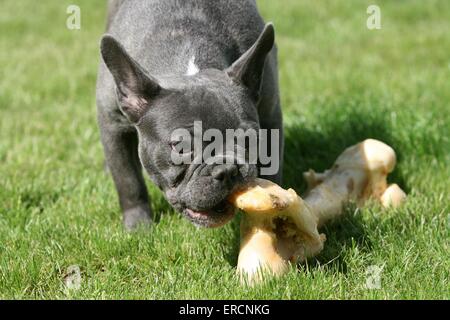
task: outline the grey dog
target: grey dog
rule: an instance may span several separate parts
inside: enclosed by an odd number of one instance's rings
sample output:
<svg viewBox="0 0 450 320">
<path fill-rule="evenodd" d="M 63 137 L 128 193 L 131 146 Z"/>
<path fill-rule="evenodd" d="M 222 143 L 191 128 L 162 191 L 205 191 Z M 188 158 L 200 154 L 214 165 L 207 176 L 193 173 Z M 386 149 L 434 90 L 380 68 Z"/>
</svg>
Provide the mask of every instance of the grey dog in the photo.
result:
<svg viewBox="0 0 450 320">
<path fill-rule="evenodd" d="M 264 23 L 253 0 L 123 0 L 109 2 L 107 33 L 101 40 L 101 59 L 97 82 L 97 94 L 98 120 L 107 164 L 115 183 L 126 229 L 132 229 L 140 223 L 150 223 L 152 218 L 150 201 L 142 173 L 143 166 L 151 179 L 163 192 L 168 202 L 196 225 L 211 227 L 221 226 L 232 218 L 235 210 L 226 201 L 227 196 L 247 180 L 259 174 L 260 164 L 241 163 L 211 164 L 202 163 L 174 164 L 170 156 L 180 141 L 172 141 L 172 132 L 179 128 L 192 129 L 194 121 L 201 121 L 204 130 L 214 128 L 223 132 L 227 129 L 278 129 L 280 133 L 276 151 L 269 139 L 264 142 L 269 150 L 279 153 L 280 163 L 283 159 L 282 118 L 278 85 L 277 52 L 274 43 L 274 27 Z M 281 183 L 281 164 L 277 173 L 264 178 Z"/>
</svg>

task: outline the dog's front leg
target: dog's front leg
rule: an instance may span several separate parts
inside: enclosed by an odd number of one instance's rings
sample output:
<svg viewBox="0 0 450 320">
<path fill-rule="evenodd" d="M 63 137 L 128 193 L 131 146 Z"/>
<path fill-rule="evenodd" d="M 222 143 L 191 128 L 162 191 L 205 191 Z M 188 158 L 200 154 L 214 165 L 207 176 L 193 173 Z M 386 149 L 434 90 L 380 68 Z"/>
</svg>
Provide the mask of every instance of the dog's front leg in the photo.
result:
<svg viewBox="0 0 450 320">
<path fill-rule="evenodd" d="M 118 193 L 120 205 L 123 212 L 123 221 L 126 229 L 131 230 L 137 227 L 138 224 L 149 224 L 151 221 L 151 212 L 149 204 L 149 198 L 143 176 L 140 162 L 138 156 L 138 138 L 135 128 L 126 130 L 100 122 L 101 136 L 108 167 L 111 173 Z"/>
</svg>

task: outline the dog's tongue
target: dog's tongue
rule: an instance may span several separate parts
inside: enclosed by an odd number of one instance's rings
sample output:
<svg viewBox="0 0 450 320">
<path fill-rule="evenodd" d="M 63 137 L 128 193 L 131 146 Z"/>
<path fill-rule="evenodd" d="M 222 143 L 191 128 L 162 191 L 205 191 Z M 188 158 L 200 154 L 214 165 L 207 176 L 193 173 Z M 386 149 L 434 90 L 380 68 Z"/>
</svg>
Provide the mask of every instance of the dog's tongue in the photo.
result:
<svg viewBox="0 0 450 320">
<path fill-rule="evenodd" d="M 207 216 L 208 214 L 208 212 L 196 211 L 190 210 L 192 209 L 187 209 L 188 214 L 192 217 L 197 218 L 203 218 Z"/>
</svg>

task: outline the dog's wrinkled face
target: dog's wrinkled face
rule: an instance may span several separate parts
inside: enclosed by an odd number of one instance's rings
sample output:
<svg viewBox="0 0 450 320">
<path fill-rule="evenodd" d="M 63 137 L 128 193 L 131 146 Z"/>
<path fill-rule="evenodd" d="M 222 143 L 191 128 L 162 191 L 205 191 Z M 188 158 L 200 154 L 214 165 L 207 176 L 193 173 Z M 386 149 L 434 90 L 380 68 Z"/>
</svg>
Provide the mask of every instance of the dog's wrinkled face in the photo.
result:
<svg viewBox="0 0 450 320">
<path fill-rule="evenodd" d="M 234 209 L 226 200 L 229 194 L 245 180 L 256 176 L 257 170 L 254 164 L 238 164 L 238 153 L 234 151 L 238 146 L 234 145 L 231 150 L 223 150 L 222 154 L 214 154 L 216 160 L 224 160 L 225 156 L 233 158 L 233 163 L 224 161 L 211 161 L 209 165 L 202 156 L 206 146 L 211 143 L 202 139 L 204 131 L 211 129 L 219 130 L 225 138 L 227 129 L 258 129 L 257 114 L 252 101 L 222 72 L 215 70 L 207 70 L 182 81 L 181 88 L 168 91 L 166 95 L 162 94 L 137 125 L 139 136 L 139 151 L 141 162 L 152 179 L 164 192 L 168 201 L 179 211 L 195 224 L 210 227 L 220 226 L 233 217 Z M 181 128 L 190 134 L 190 147 L 185 150 L 177 150 L 176 145 L 182 142 L 180 138 L 172 134 Z M 174 153 L 181 153 L 188 161 L 177 165 L 172 159 Z M 194 150 L 194 141 L 201 143 L 203 148 Z M 201 123 L 201 128 L 194 128 L 194 123 Z"/>
<path fill-rule="evenodd" d="M 217 161 L 206 161 L 202 151 L 210 142 L 202 136 L 207 129 L 214 129 L 226 136 L 226 129 L 242 129 L 245 133 L 248 129 L 259 130 L 256 106 L 258 98 L 265 59 L 274 42 L 273 27 L 268 24 L 254 45 L 227 70 L 206 69 L 192 76 L 169 76 L 156 79 L 149 75 L 128 55 L 123 47 L 110 36 L 105 36 L 102 41 L 102 56 L 116 83 L 118 100 L 121 110 L 136 127 L 139 135 L 139 156 L 142 164 L 153 181 L 161 189 L 172 206 L 197 225 L 208 227 L 222 226 L 234 216 L 234 209 L 227 201 L 227 197 L 245 181 L 257 175 L 256 164 L 243 163 L 237 159 L 241 145 L 228 145 L 220 152 L 211 156 Z M 180 128 L 189 133 L 192 143 L 191 148 L 181 150 L 176 146 L 186 140 L 186 135 L 182 139 L 173 134 Z M 180 164 L 173 160 L 174 153 L 188 160 Z M 201 148 L 197 149 L 193 145 L 194 141 L 200 141 Z M 202 128 L 197 128 L 200 122 Z M 230 161 L 219 161 L 226 159 Z"/>
</svg>

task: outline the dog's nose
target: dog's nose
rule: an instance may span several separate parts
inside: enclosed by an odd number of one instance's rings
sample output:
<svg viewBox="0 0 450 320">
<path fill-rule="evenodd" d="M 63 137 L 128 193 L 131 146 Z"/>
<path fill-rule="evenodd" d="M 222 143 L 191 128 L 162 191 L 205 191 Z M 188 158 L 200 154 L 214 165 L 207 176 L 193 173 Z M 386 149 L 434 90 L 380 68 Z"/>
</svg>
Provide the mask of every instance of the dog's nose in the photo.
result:
<svg viewBox="0 0 450 320">
<path fill-rule="evenodd" d="M 231 180 L 238 175 L 239 171 L 237 166 L 234 164 L 222 164 L 214 167 L 212 171 L 212 175 L 214 179 L 222 181 L 227 180 Z"/>
</svg>

